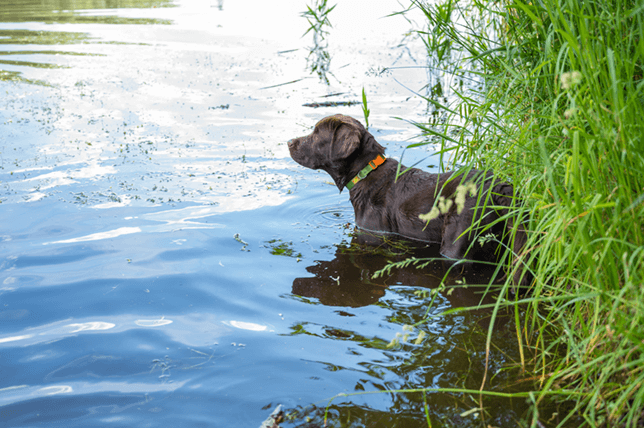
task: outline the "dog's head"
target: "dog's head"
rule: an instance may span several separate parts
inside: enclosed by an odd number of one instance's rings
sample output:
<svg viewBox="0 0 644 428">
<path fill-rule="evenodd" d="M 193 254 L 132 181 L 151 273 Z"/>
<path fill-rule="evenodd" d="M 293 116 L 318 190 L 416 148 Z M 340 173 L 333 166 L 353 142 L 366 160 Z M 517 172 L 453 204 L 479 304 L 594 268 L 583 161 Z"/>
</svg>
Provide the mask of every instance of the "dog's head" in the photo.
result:
<svg viewBox="0 0 644 428">
<path fill-rule="evenodd" d="M 384 154 L 384 149 L 363 126 L 358 120 L 339 114 L 327 117 L 319 121 L 310 135 L 290 140 L 288 144 L 291 156 L 300 165 L 313 169 L 321 169 L 330 174 L 340 191 L 357 173 L 363 167 L 378 154 Z"/>
</svg>

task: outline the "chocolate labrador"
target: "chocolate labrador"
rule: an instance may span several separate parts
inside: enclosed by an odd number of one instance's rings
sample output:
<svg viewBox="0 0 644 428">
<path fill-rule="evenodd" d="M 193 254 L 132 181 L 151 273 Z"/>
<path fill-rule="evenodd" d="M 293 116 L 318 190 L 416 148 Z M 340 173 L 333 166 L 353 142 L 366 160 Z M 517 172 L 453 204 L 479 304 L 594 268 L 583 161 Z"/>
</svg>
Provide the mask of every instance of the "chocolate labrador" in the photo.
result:
<svg viewBox="0 0 644 428">
<path fill-rule="evenodd" d="M 514 198 L 512 185 L 495 180 L 492 174 L 474 170 L 461 174 L 452 172 L 433 174 L 414 168 L 407 169 L 395 160 L 383 157 L 385 150 L 356 119 L 338 114 L 320 120 L 310 135 L 288 141 L 291 157 L 302 166 L 313 169 L 322 169 L 330 175 L 341 192 L 346 186 L 350 191 L 350 199 L 354 209 L 356 223 L 359 229 L 386 234 L 391 233 L 420 241 L 440 243 L 440 253 L 447 258 L 498 262 L 505 246 L 513 248 L 515 264 L 526 242 L 526 234 L 521 221 L 515 229 L 513 219 L 506 216 Z M 530 281 L 529 273 L 520 267 L 513 272 L 515 284 L 528 285 Z"/>
</svg>

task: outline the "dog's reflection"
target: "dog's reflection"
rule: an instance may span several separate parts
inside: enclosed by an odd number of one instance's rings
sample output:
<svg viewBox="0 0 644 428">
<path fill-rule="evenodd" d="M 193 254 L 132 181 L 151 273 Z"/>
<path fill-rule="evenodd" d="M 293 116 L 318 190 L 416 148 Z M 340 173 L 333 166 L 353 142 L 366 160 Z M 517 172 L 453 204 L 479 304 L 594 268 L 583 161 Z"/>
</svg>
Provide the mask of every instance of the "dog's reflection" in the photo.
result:
<svg viewBox="0 0 644 428">
<path fill-rule="evenodd" d="M 383 296 L 387 287 L 393 285 L 399 285 L 428 288 L 436 288 L 443 284 L 448 287 L 457 284 L 489 284 L 495 272 L 494 266 L 468 263 L 456 263 L 444 259 L 438 252 L 438 245 L 406 241 L 389 237 L 384 238 L 364 233 L 358 233 L 353 237 L 350 245 L 339 246 L 334 259 L 330 261 L 318 261 L 305 269 L 315 277 L 297 278 L 293 281 L 292 294 L 318 299 L 322 304 L 331 306 L 359 307 L 373 304 Z M 455 287 L 449 292 L 442 293 L 454 307 L 474 306 L 481 303 L 481 287 Z M 374 273 L 386 266 L 388 262 L 402 261 L 410 257 L 437 259 L 421 269 L 411 266 L 400 269 L 392 269 L 389 273 L 374 279 Z"/>
</svg>

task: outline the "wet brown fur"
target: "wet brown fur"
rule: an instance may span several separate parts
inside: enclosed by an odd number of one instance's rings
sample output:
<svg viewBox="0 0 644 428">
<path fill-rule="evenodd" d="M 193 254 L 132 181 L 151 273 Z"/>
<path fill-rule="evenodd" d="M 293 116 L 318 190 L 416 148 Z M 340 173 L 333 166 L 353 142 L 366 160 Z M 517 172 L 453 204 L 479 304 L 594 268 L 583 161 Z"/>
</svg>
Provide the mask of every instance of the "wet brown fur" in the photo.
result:
<svg viewBox="0 0 644 428">
<path fill-rule="evenodd" d="M 499 221 L 500 217 L 506 215 L 514 197 L 512 185 L 497 181 L 492 174 L 475 170 L 459 175 L 452 172 L 434 174 L 412 168 L 397 178 L 398 161 L 388 158 L 384 163 L 353 187 L 350 191 L 350 199 L 355 211 L 355 219 L 358 227 L 366 230 L 387 233 L 395 233 L 405 237 L 440 244 L 440 254 L 451 259 L 467 259 L 477 261 L 497 261 L 503 250 L 498 241 L 508 245 L 512 242 L 515 255 L 521 254 L 526 241 L 525 229 L 520 224 L 513 241 L 510 237 L 514 221 Z M 288 144 L 291 156 L 296 162 L 308 168 L 324 170 L 330 175 L 341 192 L 349 181 L 364 167 L 379 154 L 384 154 L 385 150 L 363 126 L 360 122 L 348 116 L 336 115 L 320 120 L 310 135 L 290 140 Z M 479 193 L 473 197 L 467 194 L 464 208 L 459 214 L 455 204 L 445 213 L 427 223 L 418 217 L 430 211 L 440 196 L 453 199 L 457 186 L 471 181 L 476 183 Z M 521 269 L 517 269 L 514 275 L 515 283 L 525 285 L 530 282 L 530 276 Z M 479 236 L 492 233 L 497 240 L 489 240 L 482 245 L 478 241 Z M 400 165 L 400 172 L 407 168 Z"/>
</svg>

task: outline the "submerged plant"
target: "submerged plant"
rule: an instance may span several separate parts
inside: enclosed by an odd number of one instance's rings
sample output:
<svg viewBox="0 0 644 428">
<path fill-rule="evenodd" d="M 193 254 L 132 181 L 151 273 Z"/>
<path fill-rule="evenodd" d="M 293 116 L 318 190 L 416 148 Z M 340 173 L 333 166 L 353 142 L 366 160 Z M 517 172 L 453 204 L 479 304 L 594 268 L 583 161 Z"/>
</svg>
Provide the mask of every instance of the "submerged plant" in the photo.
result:
<svg viewBox="0 0 644 428">
<path fill-rule="evenodd" d="M 309 24 L 309 27 L 304 34 L 303 37 L 311 31 L 313 35 L 313 45 L 310 49 L 307 59 L 307 65 L 310 70 L 311 74 L 315 73 L 322 81 L 328 85 L 330 84 L 327 74 L 331 74 L 329 70 L 331 58 L 328 52 L 328 43 L 325 37 L 329 34 L 327 27 L 332 27 L 328 16 L 336 5 L 329 6 L 326 0 L 314 0 L 312 5 L 307 5 L 307 11 L 303 12 L 302 16 L 306 18 Z"/>
<path fill-rule="evenodd" d="M 449 88 L 452 98 L 440 106 L 448 114 L 444 123 L 416 124 L 425 137 L 440 138 L 440 151 L 451 166 L 465 165 L 494 171 L 497 176 L 512 183 L 523 201 L 509 214 L 529 219 L 531 232 L 521 258 L 536 274 L 530 296 L 516 301 L 499 299 L 490 326 L 491 333 L 499 306 L 514 305 L 519 349 L 527 345 L 535 352 L 532 360 L 522 352 L 520 365 L 527 371 L 531 367 L 541 391 L 534 395 L 534 420 L 539 426 L 538 409 L 549 395 L 573 402 L 573 409 L 560 424 L 565 424 L 575 413 L 582 416 L 587 426 L 640 426 L 644 421 L 644 304 L 642 298 L 644 278 L 644 195 L 643 93 L 644 87 L 644 21 L 640 4 L 630 0 L 586 2 L 567 0 L 520 1 L 493 3 L 476 0 L 464 3 L 451 0 L 435 2 L 414 1 L 427 18 L 428 28 L 419 31 L 432 55 L 439 57 L 447 70 L 460 70 L 460 78 Z"/>
</svg>

